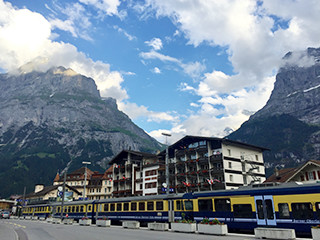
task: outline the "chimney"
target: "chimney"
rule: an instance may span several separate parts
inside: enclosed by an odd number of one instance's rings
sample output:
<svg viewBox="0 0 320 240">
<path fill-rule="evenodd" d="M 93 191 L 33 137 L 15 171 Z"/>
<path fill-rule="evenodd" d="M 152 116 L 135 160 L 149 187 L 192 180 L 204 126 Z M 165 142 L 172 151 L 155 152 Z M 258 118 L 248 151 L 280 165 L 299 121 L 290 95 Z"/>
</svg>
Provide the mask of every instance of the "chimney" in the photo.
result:
<svg viewBox="0 0 320 240">
<path fill-rule="evenodd" d="M 35 191 L 33 192 L 37 193 L 43 190 L 44 189 L 44 185 L 42 184 L 38 184 L 36 185 L 35 186 Z"/>
</svg>

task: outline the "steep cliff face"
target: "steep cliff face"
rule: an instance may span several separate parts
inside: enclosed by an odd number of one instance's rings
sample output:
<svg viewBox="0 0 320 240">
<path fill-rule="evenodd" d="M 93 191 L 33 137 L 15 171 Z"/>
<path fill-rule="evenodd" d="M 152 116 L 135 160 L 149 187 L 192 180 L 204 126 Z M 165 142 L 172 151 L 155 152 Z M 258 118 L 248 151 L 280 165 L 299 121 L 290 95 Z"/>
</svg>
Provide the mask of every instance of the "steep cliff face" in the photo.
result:
<svg viewBox="0 0 320 240">
<path fill-rule="evenodd" d="M 299 53 L 288 53 L 284 58 L 284 64 L 277 74 L 274 89 L 266 106 L 251 117 L 253 119 L 259 118 L 265 116 L 269 116 L 283 114 L 288 114 L 306 123 L 313 124 L 320 124 L 320 110 L 319 106 L 320 102 L 320 49 L 310 48 L 307 51 Z"/>
<path fill-rule="evenodd" d="M 93 79 L 80 75 L 69 69 L 58 67 L 44 73 L 38 72 L 23 73 L 15 75 L 4 74 L 0 75 L 0 195 L 4 197 L 11 193 L 22 191 L 25 184 L 29 187 L 36 183 L 50 184 L 58 169 L 63 169 L 68 165 L 70 170 L 80 167 L 82 161 L 92 161 L 92 169 L 103 170 L 113 156 L 124 149 L 153 152 L 162 147 L 159 143 L 134 124 L 124 113 L 118 110 L 115 100 L 110 98 L 106 99 L 101 98 Z"/>
<path fill-rule="evenodd" d="M 289 167 L 296 166 L 307 160 L 320 158 L 320 64 L 320 49 L 308 48 L 306 51 L 297 53 L 289 53 L 283 58 L 284 63 L 277 74 L 274 89 L 266 105 L 256 113 L 236 131 L 228 136 L 231 139 L 236 139 L 244 142 L 259 144 L 272 150 L 264 155 L 267 169 L 267 173 L 271 173 L 275 167 Z"/>
</svg>

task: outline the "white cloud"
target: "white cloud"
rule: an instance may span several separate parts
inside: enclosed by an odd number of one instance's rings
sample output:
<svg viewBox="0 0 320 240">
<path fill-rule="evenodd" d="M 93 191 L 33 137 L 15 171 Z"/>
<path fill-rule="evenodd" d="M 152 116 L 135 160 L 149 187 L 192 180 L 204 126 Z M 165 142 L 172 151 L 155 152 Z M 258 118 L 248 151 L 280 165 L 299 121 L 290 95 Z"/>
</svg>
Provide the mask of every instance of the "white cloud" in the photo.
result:
<svg viewBox="0 0 320 240">
<path fill-rule="evenodd" d="M 114 30 L 115 29 L 120 33 L 121 33 L 131 41 L 137 39 L 136 37 L 130 34 L 126 31 L 118 26 L 114 26 Z"/>
<path fill-rule="evenodd" d="M 44 17 L 37 13 L 32 12 L 26 9 L 14 9 L 11 4 L 0 1 L 0 16 L 0 68 L 4 69 L 8 71 L 13 71 L 19 67 L 29 62 L 35 62 L 34 67 L 38 70 L 44 71 L 54 66 L 59 66 L 70 67 L 77 72 L 92 78 L 96 81 L 98 88 L 103 96 L 113 97 L 120 101 L 128 98 L 126 91 L 120 86 L 123 81 L 122 75 L 118 72 L 110 70 L 110 65 L 99 61 L 94 61 L 81 52 L 73 45 L 61 42 L 56 42 L 51 40 L 51 25 Z"/>
<path fill-rule="evenodd" d="M 174 22 L 180 31 L 184 33 L 190 44 L 197 46 L 201 43 L 205 43 L 215 46 L 221 46 L 226 47 L 229 54 L 229 58 L 238 77 L 232 81 L 232 86 L 237 83 L 237 88 L 240 89 L 247 86 L 256 84 L 261 81 L 273 71 L 279 67 L 282 56 L 288 51 L 304 49 L 309 46 L 319 46 L 320 30 L 315 23 L 320 21 L 320 7 L 317 1 L 303 1 L 279 0 L 263 1 L 262 4 L 252 0 L 235 1 L 229 0 L 222 1 L 218 0 L 207 1 L 187 0 L 176 1 L 164 0 L 146 0 L 146 6 L 155 10 L 158 16 L 167 16 L 174 20 Z M 270 16 L 277 16 L 282 20 L 288 22 L 288 28 L 278 26 L 277 31 L 272 31 L 277 21 Z"/>
<path fill-rule="evenodd" d="M 152 72 L 158 74 L 162 73 L 161 72 L 161 71 L 158 67 L 154 67 L 156 68 L 152 69 Z"/>
<path fill-rule="evenodd" d="M 184 72 L 193 78 L 199 78 L 203 72 L 206 68 L 204 64 L 201 63 L 196 61 L 197 62 L 184 63 L 180 63 L 180 66 L 183 68 Z"/>
<path fill-rule="evenodd" d="M 175 122 L 179 120 L 178 117 L 173 115 L 174 114 L 163 112 L 159 112 L 149 111 L 147 107 L 143 105 L 139 106 L 135 103 L 125 102 L 119 102 L 118 107 L 119 105 L 119 109 L 127 113 L 132 119 L 145 118 L 150 122 L 159 122 L 157 123 L 164 121 Z"/>
<path fill-rule="evenodd" d="M 117 15 L 119 14 L 118 9 L 121 3 L 119 0 L 80 0 L 78 1 L 84 4 L 89 5 L 90 5 L 96 8 L 106 14 L 111 16 L 112 15 Z"/>
<path fill-rule="evenodd" d="M 58 29 L 69 32 L 71 33 L 73 37 L 80 37 L 86 40 L 93 41 L 89 34 L 92 24 L 90 20 L 90 14 L 86 10 L 84 6 L 78 3 L 73 4 L 68 4 L 64 7 L 57 4 L 54 5 L 54 8 L 58 11 L 54 11 L 50 8 L 54 15 L 48 19 L 51 25 L 52 29 L 58 28 Z M 59 16 L 63 14 L 63 17 Z M 64 18 L 65 20 L 60 19 Z"/>
<path fill-rule="evenodd" d="M 154 38 L 149 41 L 145 41 L 146 44 L 151 47 L 155 50 L 156 50 L 156 51 L 161 49 L 163 46 L 161 39 L 157 38 Z"/>
<path fill-rule="evenodd" d="M 162 54 L 158 52 L 154 51 L 149 51 L 151 52 L 142 52 L 139 54 L 142 58 L 147 59 L 158 59 L 164 62 L 169 61 L 167 62 L 172 62 L 180 64 L 180 61 L 178 59 L 165 55 Z"/>
<path fill-rule="evenodd" d="M 198 62 L 183 63 L 182 61 L 176 58 L 166 55 L 165 55 L 153 50 L 149 52 L 142 52 L 138 55 L 144 59 L 153 59 L 159 60 L 163 62 L 171 62 L 176 64 L 180 67 L 182 68 L 185 73 L 193 78 L 197 77 L 205 70 L 205 66 L 202 64 Z"/>
</svg>

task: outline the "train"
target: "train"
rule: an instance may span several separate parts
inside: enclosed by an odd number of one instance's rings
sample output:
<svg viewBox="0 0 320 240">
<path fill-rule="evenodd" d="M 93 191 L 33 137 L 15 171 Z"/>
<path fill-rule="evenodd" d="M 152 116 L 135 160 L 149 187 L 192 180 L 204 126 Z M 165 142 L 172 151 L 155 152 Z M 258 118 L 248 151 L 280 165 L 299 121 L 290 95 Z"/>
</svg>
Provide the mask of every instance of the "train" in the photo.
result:
<svg viewBox="0 0 320 240">
<path fill-rule="evenodd" d="M 216 219 L 227 225 L 230 231 L 252 231 L 257 227 L 271 227 L 295 229 L 297 234 L 310 234 L 312 227 L 320 224 L 320 183 L 308 184 L 304 184 L 292 182 L 285 184 L 260 184 L 229 190 L 220 190 L 201 192 L 192 192 L 186 193 L 142 196 L 93 200 L 65 202 L 62 210 L 61 202 L 56 202 L 34 205 L 28 205 L 23 208 L 23 216 L 36 216 L 45 218 L 50 217 L 68 217 L 77 220 L 84 218 L 84 217 L 92 219 L 93 224 L 98 218 L 106 218 L 111 220 L 111 222 L 120 222 L 124 220 L 136 220 L 142 223 L 153 222 L 174 222 L 184 219 L 199 222 L 206 218 L 210 220 Z"/>
</svg>

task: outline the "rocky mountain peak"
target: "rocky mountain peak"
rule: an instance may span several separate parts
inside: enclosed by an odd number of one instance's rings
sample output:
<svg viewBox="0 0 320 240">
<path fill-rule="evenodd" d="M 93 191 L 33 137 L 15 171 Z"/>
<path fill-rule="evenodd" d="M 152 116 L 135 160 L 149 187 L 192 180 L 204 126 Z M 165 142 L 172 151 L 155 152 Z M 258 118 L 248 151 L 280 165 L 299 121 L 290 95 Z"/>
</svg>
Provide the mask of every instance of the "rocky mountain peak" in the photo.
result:
<svg viewBox="0 0 320 240">
<path fill-rule="evenodd" d="M 252 116 L 252 118 L 283 114 L 288 114 L 295 117 L 307 123 L 320 123 L 320 118 L 317 117 L 320 115 L 320 110 L 318 107 L 320 103 L 320 48 L 309 48 L 305 51 L 301 52 L 290 52 L 285 55 L 284 59 L 284 63 L 277 74 L 274 89 L 265 107 Z"/>
<path fill-rule="evenodd" d="M 72 70 L 61 67 L 54 67 L 45 72 L 35 71 L 26 71 L 19 74 L 0 74 L 0 186 L 5 196 L 13 191 L 21 192 L 25 184 L 31 186 L 38 182 L 45 184 L 50 184 L 58 169 L 63 169 L 68 165 L 71 171 L 81 166 L 82 161 L 90 161 L 92 169 L 103 171 L 107 166 L 112 157 L 124 149 L 147 152 L 155 152 L 163 146 L 144 132 L 145 131 L 134 124 L 127 115 L 119 111 L 115 99 L 111 98 L 101 98 L 94 80 L 79 74 Z M 14 176 L 20 176 L 19 180 L 9 179 Z M 7 184 L 12 180 L 12 184 Z"/>
</svg>

